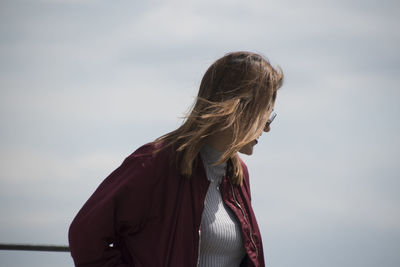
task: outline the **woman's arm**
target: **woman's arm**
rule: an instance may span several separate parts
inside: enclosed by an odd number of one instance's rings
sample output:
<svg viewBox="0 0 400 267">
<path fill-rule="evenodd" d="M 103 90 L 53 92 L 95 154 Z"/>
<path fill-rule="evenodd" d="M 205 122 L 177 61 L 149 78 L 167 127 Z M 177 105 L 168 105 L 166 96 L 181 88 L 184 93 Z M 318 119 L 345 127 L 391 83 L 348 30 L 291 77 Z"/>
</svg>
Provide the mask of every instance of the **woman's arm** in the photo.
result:
<svg viewBox="0 0 400 267">
<path fill-rule="evenodd" d="M 146 217 L 150 195 L 150 189 L 149 178 L 153 173 L 143 158 L 130 156 L 113 172 L 104 180 L 78 213 L 72 223 L 69 230 L 69 239 L 71 254 L 74 260 L 76 266 L 94 267 L 103 266 L 128 266 L 127 262 L 124 261 L 122 253 L 114 244 L 119 234 L 119 228 L 124 227 L 129 227 L 135 230 Z"/>
</svg>

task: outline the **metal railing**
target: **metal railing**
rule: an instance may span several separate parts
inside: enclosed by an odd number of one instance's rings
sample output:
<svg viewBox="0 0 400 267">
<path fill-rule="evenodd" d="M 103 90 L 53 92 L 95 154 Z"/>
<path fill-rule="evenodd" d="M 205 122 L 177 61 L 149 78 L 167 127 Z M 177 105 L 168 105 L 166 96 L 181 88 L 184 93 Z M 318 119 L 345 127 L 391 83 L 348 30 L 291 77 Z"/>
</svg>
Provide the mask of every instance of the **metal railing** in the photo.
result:
<svg viewBox="0 0 400 267">
<path fill-rule="evenodd" d="M 70 248 L 68 246 L 56 245 L 43 245 L 23 244 L 0 244 L 0 250 L 9 250 L 28 251 L 40 251 L 59 252 L 70 252 Z"/>
</svg>

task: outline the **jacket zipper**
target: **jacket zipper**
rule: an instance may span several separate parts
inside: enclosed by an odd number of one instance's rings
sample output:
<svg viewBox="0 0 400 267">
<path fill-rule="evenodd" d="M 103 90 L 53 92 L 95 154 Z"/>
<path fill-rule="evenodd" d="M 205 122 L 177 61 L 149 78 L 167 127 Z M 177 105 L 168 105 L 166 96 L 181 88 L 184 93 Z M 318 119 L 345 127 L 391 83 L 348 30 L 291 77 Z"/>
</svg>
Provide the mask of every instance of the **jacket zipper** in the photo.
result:
<svg viewBox="0 0 400 267">
<path fill-rule="evenodd" d="M 200 262 L 200 253 L 201 237 L 201 226 L 198 231 L 199 238 L 198 247 L 198 252 L 197 267 L 198 267 Z"/>
<path fill-rule="evenodd" d="M 250 237 L 251 241 L 255 248 L 257 257 L 258 257 L 258 250 L 254 240 L 253 237 L 252 229 L 248 221 L 244 211 L 241 206 L 237 200 L 233 186 L 231 182 L 230 183 L 230 184 L 232 191 L 233 196 L 235 203 L 240 209 L 243 215 L 245 222 L 249 225 L 250 233 Z"/>
<path fill-rule="evenodd" d="M 201 222 L 200 220 L 200 225 L 198 231 L 199 238 L 198 245 L 198 252 L 197 267 L 199 266 L 200 262 L 200 258 L 201 242 Z M 203 208 L 203 213 L 204 211 L 205 203 L 205 199 L 204 197 Z M 209 188 L 209 185 L 208 186 Z M 207 189 L 208 191 L 208 188 Z"/>
</svg>

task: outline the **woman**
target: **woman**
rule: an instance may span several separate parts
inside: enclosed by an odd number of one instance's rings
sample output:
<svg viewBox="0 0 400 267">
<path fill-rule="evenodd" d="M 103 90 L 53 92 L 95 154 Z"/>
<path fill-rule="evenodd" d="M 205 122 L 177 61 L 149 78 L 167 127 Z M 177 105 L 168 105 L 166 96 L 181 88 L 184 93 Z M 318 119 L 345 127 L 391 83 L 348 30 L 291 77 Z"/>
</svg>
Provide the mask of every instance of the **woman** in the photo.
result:
<svg viewBox="0 0 400 267">
<path fill-rule="evenodd" d="M 265 266 L 260 232 L 252 208 L 247 168 L 236 153 L 252 154 L 253 148 L 263 131 L 269 131 L 270 115 L 273 109 L 277 93 L 282 83 L 283 73 L 275 69 L 260 55 L 248 52 L 234 52 L 226 55 L 211 65 L 203 77 L 194 107 L 181 127 L 141 147 L 124 160 L 121 166 L 108 176 L 84 205 L 71 224 L 69 235 L 71 253 L 76 266 L 170 266 L 175 267 L 198 266 Z"/>
</svg>

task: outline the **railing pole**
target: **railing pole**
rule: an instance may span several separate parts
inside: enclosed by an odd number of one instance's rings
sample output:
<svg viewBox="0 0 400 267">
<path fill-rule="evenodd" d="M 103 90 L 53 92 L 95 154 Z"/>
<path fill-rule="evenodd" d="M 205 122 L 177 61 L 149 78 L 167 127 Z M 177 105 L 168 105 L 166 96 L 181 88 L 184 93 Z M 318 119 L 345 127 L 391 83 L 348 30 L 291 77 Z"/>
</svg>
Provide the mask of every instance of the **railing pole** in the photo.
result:
<svg viewBox="0 0 400 267">
<path fill-rule="evenodd" d="M 50 245 L 42 245 L 22 244 L 0 244 L 0 250 L 10 250 L 29 251 L 40 251 L 59 252 L 69 252 L 70 248 L 68 246 Z"/>
</svg>

